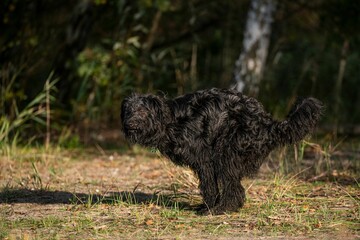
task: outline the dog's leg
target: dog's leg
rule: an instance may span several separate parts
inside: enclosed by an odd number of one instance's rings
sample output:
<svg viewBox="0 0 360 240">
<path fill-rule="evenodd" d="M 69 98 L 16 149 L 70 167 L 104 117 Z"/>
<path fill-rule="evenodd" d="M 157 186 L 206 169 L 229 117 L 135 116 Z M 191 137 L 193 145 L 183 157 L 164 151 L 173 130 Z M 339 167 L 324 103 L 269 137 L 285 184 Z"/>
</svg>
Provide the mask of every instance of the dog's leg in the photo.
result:
<svg viewBox="0 0 360 240">
<path fill-rule="evenodd" d="M 240 179 L 236 180 L 237 179 L 222 179 L 223 185 L 222 195 L 219 204 L 212 209 L 210 209 L 211 213 L 216 215 L 225 213 L 227 211 L 236 211 L 240 208 L 243 207 L 245 200 L 245 190 L 241 184 Z"/>
<path fill-rule="evenodd" d="M 197 174 L 199 178 L 200 183 L 199 186 L 201 194 L 203 198 L 204 203 L 200 205 L 197 209 L 197 210 L 199 214 L 203 214 L 207 212 L 211 209 L 215 207 L 219 200 L 220 195 L 217 182 L 217 178 L 215 173 L 215 169 L 213 167 L 211 163 L 207 164 L 206 165 L 203 161 L 199 169 L 197 169 Z"/>
</svg>

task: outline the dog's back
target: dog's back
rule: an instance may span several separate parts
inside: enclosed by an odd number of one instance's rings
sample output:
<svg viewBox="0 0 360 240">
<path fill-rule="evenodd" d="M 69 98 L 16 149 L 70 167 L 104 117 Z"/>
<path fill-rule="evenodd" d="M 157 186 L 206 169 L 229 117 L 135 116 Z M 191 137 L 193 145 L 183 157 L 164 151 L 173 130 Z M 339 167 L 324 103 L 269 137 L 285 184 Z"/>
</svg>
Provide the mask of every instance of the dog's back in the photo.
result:
<svg viewBox="0 0 360 240">
<path fill-rule="evenodd" d="M 213 89 L 198 91 L 194 93 L 184 95 L 170 100 L 176 124 L 182 125 L 183 129 L 188 127 L 192 129 L 192 133 L 197 133 L 210 138 L 214 140 L 219 134 L 228 134 L 228 138 L 236 133 L 242 136 L 249 135 L 249 140 L 259 137 L 260 134 L 263 139 L 264 135 L 258 131 L 267 127 L 274 122 L 269 114 L 266 113 L 261 103 L 254 98 L 248 97 L 234 90 L 226 90 L 213 88 Z"/>
</svg>

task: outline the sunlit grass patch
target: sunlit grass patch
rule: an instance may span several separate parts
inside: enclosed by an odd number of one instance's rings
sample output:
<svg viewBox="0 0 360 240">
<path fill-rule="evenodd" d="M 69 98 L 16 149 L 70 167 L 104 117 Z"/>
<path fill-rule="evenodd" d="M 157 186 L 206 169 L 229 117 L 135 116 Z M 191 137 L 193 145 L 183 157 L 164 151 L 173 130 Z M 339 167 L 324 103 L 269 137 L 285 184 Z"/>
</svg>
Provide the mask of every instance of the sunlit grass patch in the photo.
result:
<svg viewBox="0 0 360 240">
<path fill-rule="evenodd" d="M 143 150 L 130 154 L 99 151 L 50 149 L 20 149 L 9 158 L 1 161 L 0 192 L 0 237 L 6 239 L 19 238 L 38 239 L 89 239 L 140 238 L 144 239 L 155 238 L 189 238 L 208 239 L 249 237 L 253 238 L 266 236 L 291 238 L 298 236 L 312 237 L 345 235 L 354 237 L 359 227 L 359 186 L 355 180 L 346 182 L 330 181 L 321 181 L 304 177 L 303 173 L 307 170 L 308 166 L 300 166 L 299 170 L 285 174 L 279 170 L 265 171 L 253 179 L 246 179 L 243 184 L 247 192 L 247 200 L 243 208 L 236 212 L 218 216 L 198 216 L 194 211 L 194 205 L 201 203 L 197 179 L 188 169 L 175 166 L 155 153 Z"/>
<path fill-rule="evenodd" d="M 305 182 L 296 178 L 284 176 L 280 178 L 276 176 L 271 183 L 262 182 L 252 188 L 262 187 L 264 183 L 269 185 L 265 187 L 266 198 L 261 201 L 253 198 L 254 194 L 252 194 L 255 190 L 250 191 L 250 196 L 246 206 L 240 212 L 241 217 L 251 219 L 256 219 L 256 223 L 252 226 L 259 230 L 267 232 L 292 234 L 299 233 L 306 234 L 313 231 L 326 232 L 336 232 L 339 228 L 353 229 L 356 224 L 356 219 L 359 219 L 359 202 L 358 187 L 353 185 L 343 186 L 332 183 L 313 183 Z"/>
</svg>

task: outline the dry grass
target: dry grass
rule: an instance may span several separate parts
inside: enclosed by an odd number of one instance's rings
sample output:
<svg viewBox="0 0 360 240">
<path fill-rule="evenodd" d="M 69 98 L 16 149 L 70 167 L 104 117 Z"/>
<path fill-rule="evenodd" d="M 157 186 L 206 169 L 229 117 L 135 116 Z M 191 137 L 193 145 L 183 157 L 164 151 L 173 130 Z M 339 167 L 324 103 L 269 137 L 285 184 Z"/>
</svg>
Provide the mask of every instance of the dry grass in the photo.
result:
<svg viewBox="0 0 360 240">
<path fill-rule="evenodd" d="M 182 239 L 190 237 L 196 239 L 251 239 L 255 238 L 270 239 L 306 239 L 310 238 L 323 239 L 359 239 L 360 199 L 359 184 L 355 178 L 358 169 L 356 152 L 348 157 L 328 151 L 324 154 L 313 154 L 314 148 L 307 144 L 305 153 L 295 155 L 289 151 L 281 151 L 274 153 L 257 178 L 244 180 L 244 184 L 247 190 L 247 203 L 239 212 L 221 216 L 198 216 L 192 211 L 192 207 L 201 202 L 197 187 L 197 180 L 187 168 L 176 167 L 156 154 L 139 149 L 123 154 L 100 150 L 76 150 L 68 151 L 56 149 L 45 150 L 37 149 L 14 149 L 0 159 L 0 239 L 146 239 L 150 238 L 163 239 Z M 295 171 L 289 171 L 290 159 L 296 159 Z M 351 162 L 345 166 L 336 166 L 335 161 Z M 313 164 L 309 166 L 312 157 Z"/>
</svg>

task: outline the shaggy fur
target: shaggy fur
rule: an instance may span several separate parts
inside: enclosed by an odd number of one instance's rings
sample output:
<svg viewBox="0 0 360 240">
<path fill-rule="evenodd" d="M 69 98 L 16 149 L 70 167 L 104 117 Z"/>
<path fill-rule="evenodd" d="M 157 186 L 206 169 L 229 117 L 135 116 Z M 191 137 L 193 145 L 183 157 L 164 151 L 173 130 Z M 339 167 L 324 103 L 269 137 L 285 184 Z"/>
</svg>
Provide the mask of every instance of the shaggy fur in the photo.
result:
<svg viewBox="0 0 360 240">
<path fill-rule="evenodd" d="M 142 95 L 134 94 L 123 100 L 121 114 L 123 131 L 125 135 L 131 142 L 156 148 L 176 164 L 190 167 L 197 175 L 200 181 L 199 187 L 205 203 L 198 209 L 202 213 L 222 214 L 226 211 L 235 211 L 244 205 L 245 198 L 245 191 L 240 181 L 245 177 L 255 174 L 269 153 L 278 146 L 295 143 L 302 139 L 313 130 L 321 115 L 323 104 L 315 98 L 309 98 L 297 100 L 285 121 L 279 121 L 272 119 L 270 115 L 264 111 L 262 104 L 255 99 L 244 95 L 234 90 L 209 89 L 181 96 L 172 100 L 153 95 Z"/>
</svg>

